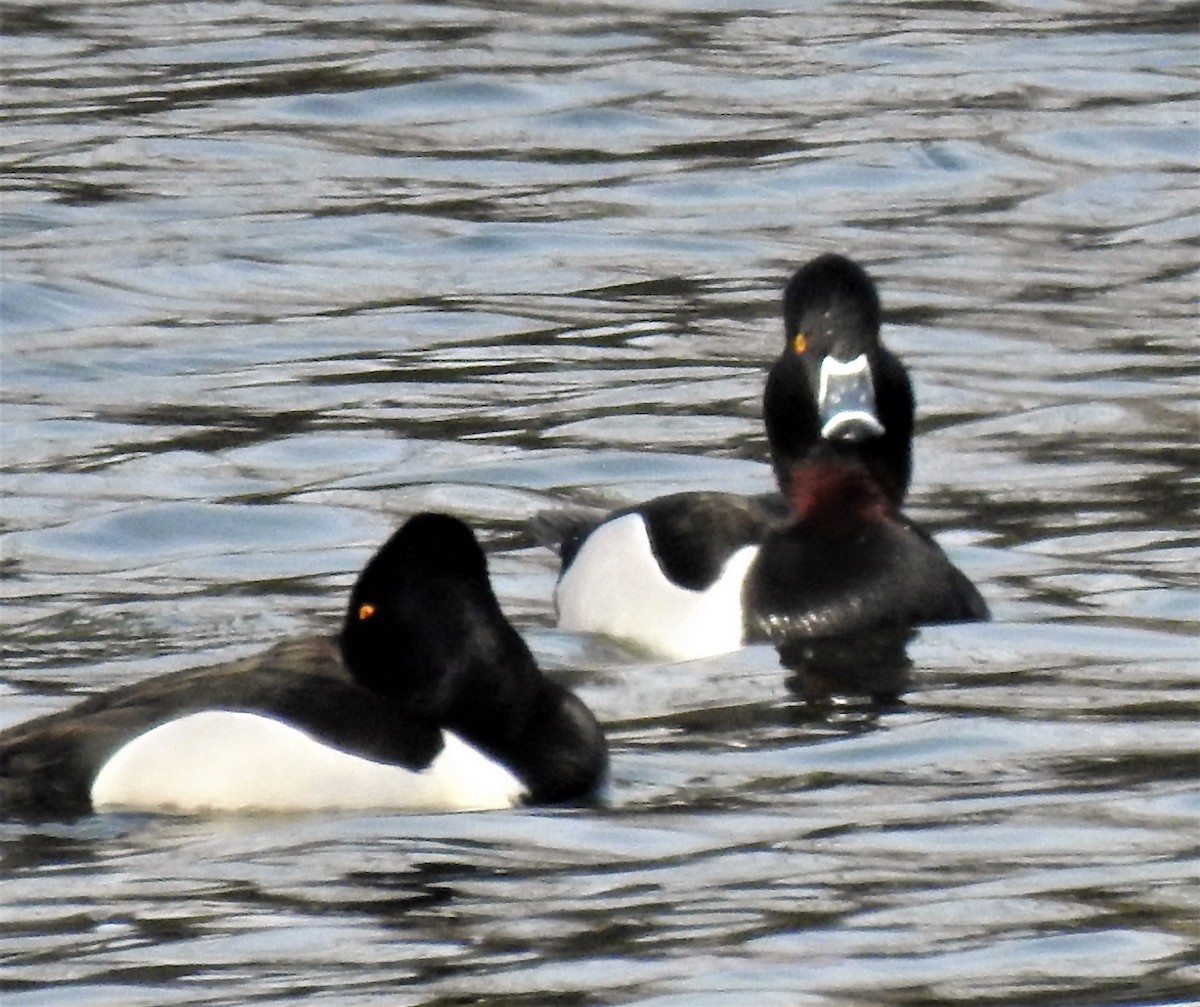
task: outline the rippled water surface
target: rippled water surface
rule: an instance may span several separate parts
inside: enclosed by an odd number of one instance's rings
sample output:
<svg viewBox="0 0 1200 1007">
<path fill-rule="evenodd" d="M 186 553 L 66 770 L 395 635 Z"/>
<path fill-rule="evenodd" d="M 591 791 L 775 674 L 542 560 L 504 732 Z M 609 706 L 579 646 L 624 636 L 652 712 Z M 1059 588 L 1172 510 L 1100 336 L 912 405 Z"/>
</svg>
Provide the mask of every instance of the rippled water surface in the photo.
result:
<svg viewBox="0 0 1200 1007">
<path fill-rule="evenodd" d="M 666 1005 L 1175 1004 L 1200 1000 L 1200 617 L 1197 113 L 1197 4 L 1149 2 L 518 3 L 149 2 L 2 5 L 3 640 L 0 727 L 121 682 L 252 652 L 280 636 L 334 626 L 353 573 L 390 530 L 415 509 L 450 509 L 487 540 L 499 596 L 546 666 L 576 687 L 610 726 L 614 780 L 602 808 L 473 815 L 180 819 L 98 816 L 71 825 L 0 824 L 0 992 L 6 1004 L 489 1004 Z M 526 518 L 556 504 L 616 505 L 676 489 L 769 487 L 759 403 L 765 370 L 780 344 L 779 291 L 791 268 L 826 249 L 859 256 L 881 280 L 891 343 L 912 369 L 921 410 L 911 513 L 932 528 L 993 604 L 993 624 L 925 630 L 911 647 L 915 685 L 900 709 L 805 710 L 768 647 L 684 665 L 664 665 L 553 629 L 554 557 L 533 545 Z"/>
</svg>

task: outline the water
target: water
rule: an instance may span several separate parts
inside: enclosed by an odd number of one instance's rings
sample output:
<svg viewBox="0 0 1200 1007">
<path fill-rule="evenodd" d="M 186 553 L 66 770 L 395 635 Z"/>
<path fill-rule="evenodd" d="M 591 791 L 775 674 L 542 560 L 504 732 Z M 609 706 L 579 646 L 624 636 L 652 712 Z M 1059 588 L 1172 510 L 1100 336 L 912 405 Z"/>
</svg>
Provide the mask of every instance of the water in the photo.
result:
<svg viewBox="0 0 1200 1007">
<path fill-rule="evenodd" d="M 4 648 L 0 724 L 9 725 L 119 682 L 253 652 L 280 636 L 334 626 L 352 574 L 390 530 L 417 508 L 449 509 L 472 522 L 489 545 L 498 595 L 545 665 L 575 686 L 610 726 L 614 780 L 603 808 L 463 815 L 176 819 L 100 816 L 72 825 L 0 824 L 0 985 L 6 1005 L 235 1003 L 684 1005 L 1171 1004 L 1200 1001 L 1200 618 L 1197 115 L 1196 3 L 1092 2 L 550 5 L 114 2 L 11 4 L 3 11 L 2 410 Z M 548 505 L 622 503 L 677 489 L 769 487 L 758 399 L 780 336 L 778 294 L 792 267 L 825 249 L 860 256 L 882 282 L 890 343 L 912 368 L 921 410 L 911 513 L 935 531 L 993 604 L 993 624 L 926 630 L 911 647 L 916 682 L 903 709 L 812 714 L 794 700 L 770 648 L 672 667 L 552 628 L 553 557 L 532 545 L 524 521 Z"/>
</svg>

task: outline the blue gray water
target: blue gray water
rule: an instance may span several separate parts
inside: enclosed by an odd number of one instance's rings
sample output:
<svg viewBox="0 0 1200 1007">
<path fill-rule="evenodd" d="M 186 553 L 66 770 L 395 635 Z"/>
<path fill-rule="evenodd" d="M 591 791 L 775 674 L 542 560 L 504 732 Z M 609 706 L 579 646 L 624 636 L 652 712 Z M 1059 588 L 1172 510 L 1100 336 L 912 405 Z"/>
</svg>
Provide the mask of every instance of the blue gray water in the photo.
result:
<svg viewBox="0 0 1200 1007">
<path fill-rule="evenodd" d="M 1152 1005 L 1200 1001 L 1200 355 L 1197 350 L 1199 5 L 1131 0 L 949 3 L 605 2 L 590 5 L 366 2 L 16 2 L 0 13 L 2 306 L 3 638 L 0 726 L 122 682 L 253 652 L 280 636 L 333 627 L 354 572 L 387 533 L 417 509 L 447 509 L 471 521 L 489 545 L 499 597 L 546 667 L 576 686 L 611 727 L 614 779 L 599 809 L 456 815 L 163 819 L 101 816 L 70 825 L 0 824 L 0 997 L 6 1005 L 432 1004 L 852 1007 L 856 1005 Z M 773 650 L 670 666 L 554 630 L 554 560 L 524 530 L 531 513 L 561 504 L 615 505 L 682 488 L 768 488 L 758 396 L 781 337 L 777 298 L 791 268 L 826 249 L 861 257 L 883 286 L 889 342 L 911 365 L 921 409 L 911 508 L 985 591 L 995 622 L 924 631 L 911 648 L 916 682 L 903 709 L 810 714 L 789 695 Z"/>
</svg>

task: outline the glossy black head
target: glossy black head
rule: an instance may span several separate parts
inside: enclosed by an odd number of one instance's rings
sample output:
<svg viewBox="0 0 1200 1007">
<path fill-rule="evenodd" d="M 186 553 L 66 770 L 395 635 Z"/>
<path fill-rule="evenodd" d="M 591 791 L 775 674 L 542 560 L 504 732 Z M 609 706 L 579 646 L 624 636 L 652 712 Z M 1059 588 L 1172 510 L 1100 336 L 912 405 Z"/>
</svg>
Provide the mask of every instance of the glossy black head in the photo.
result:
<svg viewBox="0 0 1200 1007">
<path fill-rule="evenodd" d="M 352 673 L 367 688 L 448 725 L 482 730 L 485 735 L 522 731 L 542 680 L 528 648 L 504 616 L 490 586 L 485 556 L 469 528 L 457 519 L 441 514 L 420 514 L 410 519 L 372 558 L 354 586 L 341 637 L 342 652 Z"/>
<path fill-rule="evenodd" d="M 831 354 L 845 361 L 877 347 L 882 318 L 880 300 L 874 283 L 864 269 L 848 258 L 833 254 L 825 254 L 814 259 L 797 271 L 784 291 L 785 333 L 791 343 L 800 332 L 804 334 L 809 343 L 823 354 Z"/>
<path fill-rule="evenodd" d="M 842 458 L 863 462 L 894 502 L 902 501 L 910 478 L 914 401 L 907 371 L 880 342 L 881 306 L 875 285 L 863 268 L 841 255 L 825 254 L 811 261 L 794 275 L 784 292 L 785 346 L 768 377 L 764 399 L 764 419 L 779 487 L 788 492 L 792 467 L 808 459 Z"/>
</svg>

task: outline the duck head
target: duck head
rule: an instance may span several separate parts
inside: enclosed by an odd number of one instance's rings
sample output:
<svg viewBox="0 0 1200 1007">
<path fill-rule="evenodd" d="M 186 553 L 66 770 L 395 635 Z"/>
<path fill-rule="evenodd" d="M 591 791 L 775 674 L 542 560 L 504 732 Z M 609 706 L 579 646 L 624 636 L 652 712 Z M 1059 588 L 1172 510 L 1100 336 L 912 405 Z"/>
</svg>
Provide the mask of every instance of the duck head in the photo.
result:
<svg viewBox="0 0 1200 1007">
<path fill-rule="evenodd" d="M 880 338 L 881 304 L 874 282 L 858 264 L 840 255 L 826 254 L 811 261 L 795 273 L 784 292 L 785 345 L 782 353 L 770 370 L 764 396 L 764 417 L 774 469 L 781 489 L 788 494 L 795 465 L 819 458 L 850 459 L 864 464 L 894 502 L 902 501 L 911 475 L 911 442 L 915 407 L 911 385 L 904 364 L 883 346 Z"/>
<path fill-rule="evenodd" d="M 504 616 L 490 584 L 485 556 L 469 527 L 451 516 L 425 513 L 413 517 L 370 559 L 354 586 L 340 638 L 343 655 L 353 677 L 366 687 L 441 722 L 470 728 L 486 737 L 498 731 L 519 735 L 544 681 L 525 643 Z M 507 724 L 491 723 L 486 710 L 500 708 L 513 712 Z"/>
</svg>

